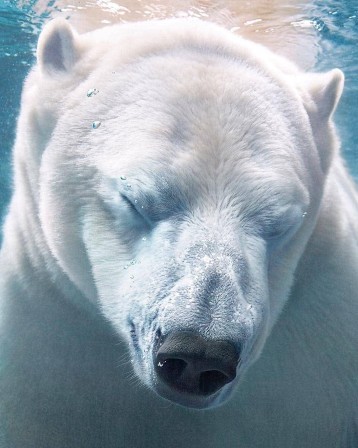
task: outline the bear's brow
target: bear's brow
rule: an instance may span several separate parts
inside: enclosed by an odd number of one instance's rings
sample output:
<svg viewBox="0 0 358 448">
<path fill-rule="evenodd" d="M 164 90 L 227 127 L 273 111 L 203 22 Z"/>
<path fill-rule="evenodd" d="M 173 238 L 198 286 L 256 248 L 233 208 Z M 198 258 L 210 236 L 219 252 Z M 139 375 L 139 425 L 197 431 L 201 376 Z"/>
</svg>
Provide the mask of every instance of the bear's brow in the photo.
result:
<svg viewBox="0 0 358 448">
<path fill-rule="evenodd" d="M 119 189 L 120 193 L 130 200 L 136 207 L 139 210 L 146 214 L 151 221 L 158 221 L 183 212 L 188 209 L 188 202 L 186 197 L 178 186 L 176 186 L 163 177 L 160 177 L 155 180 L 145 182 L 136 178 L 127 183 Z"/>
</svg>

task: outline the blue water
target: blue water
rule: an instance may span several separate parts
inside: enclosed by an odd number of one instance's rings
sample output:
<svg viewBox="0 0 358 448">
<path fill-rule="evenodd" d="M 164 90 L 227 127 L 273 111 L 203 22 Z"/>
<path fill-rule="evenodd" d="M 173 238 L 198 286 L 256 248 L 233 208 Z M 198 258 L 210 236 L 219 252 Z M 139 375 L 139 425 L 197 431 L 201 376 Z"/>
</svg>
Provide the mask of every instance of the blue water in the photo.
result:
<svg viewBox="0 0 358 448">
<path fill-rule="evenodd" d="M 82 24 L 87 16 L 91 24 L 98 27 L 110 22 L 168 16 L 172 15 L 178 1 L 170 0 L 145 4 L 139 0 L 114 1 L 76 1 L 77 7 L 65 1 L 60 2 L 54 0 L 47 3 L 43 0 L 21 1 L 8 1 L 0 0 L 0 142 L 0 223 L 4 216 L 11 195 L 12 185 L 11 151 L 14 140 L 22 86 L 24 78 L 35 61 L 35 51 L 38 35 L 43 24 L 51 18 L 59 15 L 69 19 L 76 18 L 80 12 Z M 344 94 L 336 115 L 336 121 L 342 142 L 342 149 L 352 175 L 358 180 L 358 127 L 356 123 L 358 112 L 358 0 L 318 0 L 309 2 L 299 1 L 293 6 L 294 1 L 287 1 L 288 5 L 282 4 L 277 13 L 278 17 L 264 16 L 247 23 L 253 32 L 257 32 L 264 36 L 261 41 L 265 43 L 265 31 L 272 42 L 276 37 L 278 41 L 284 39 L 281 29 L 295 31 L 289 35 L 296 40 L 295 45 L 299 52 L 310 53 L 310 49 L 305 48 L 305 32 L 313 33 L 315 54 L 313 67 L 305 66 L 318 72 L 337 67 L 341 68 L 347 77 Z M 217 4 L 196 7 L 194 2 L 188 3 L 186 12 L 181 6 L 180 15 L 200 15 L 206 18 L 218 10 Z M 223 0 L 220 4 L 231 25 L 236 24 L 234 15 L 229 13 L 232 2 Z M 251 1 L 253 10 L 257 11 L 260 1 Z M 280 24 L 281 11 L 290 11 L 282 19 Z M 245 2 L 246 8 L 250 8 L 250 2 Z M 252 29 L 257 24 L 257 29 Z"/>
</svg>

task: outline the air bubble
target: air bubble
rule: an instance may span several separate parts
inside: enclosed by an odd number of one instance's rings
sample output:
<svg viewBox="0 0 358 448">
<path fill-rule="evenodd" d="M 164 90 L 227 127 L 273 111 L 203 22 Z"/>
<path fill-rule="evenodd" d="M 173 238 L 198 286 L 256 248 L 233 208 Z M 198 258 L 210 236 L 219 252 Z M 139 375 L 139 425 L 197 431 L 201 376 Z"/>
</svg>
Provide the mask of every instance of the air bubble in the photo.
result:
<svg viewBox="0 0 358 448">
<path fill-rule="evenodd" d="M 142 237 L 142 241 L 146 241 L 148 239 L 146 237 Z"/>
<path fill-rule="evenodd" d="M 101 122 L 99 121 L 94 121 L 92 124 L 92 128 L 94 129 L 98 129 L 101 125 Z"/>
<path fill-rule="evenodd" d="M 133 186 L 129 183 L 127 183 L 126 186 L 127 188 L 131 188 Z"/>
<path fill-rule="evenodd" d="M 134 275 L 130 275 L 130 279 L 134 279 Z"/>
<path fill-rule="evenodd" d="M 134 201 L 135 204 L 139 202 L 138 201 L 136 198 Z"/>
<path fill-rule="evenodd" d="M 92 88 L 88 90 L 87 93 L 87 97 L 92 97 L 98 94 L 99 92 L 99 90 L 95 88 Z"/>
<path fill-rule="evenodd" d="M 126 176 L 120 176 L 121 181 L 122 180 L 126 180 L 127 179 Z"/>
</svg>

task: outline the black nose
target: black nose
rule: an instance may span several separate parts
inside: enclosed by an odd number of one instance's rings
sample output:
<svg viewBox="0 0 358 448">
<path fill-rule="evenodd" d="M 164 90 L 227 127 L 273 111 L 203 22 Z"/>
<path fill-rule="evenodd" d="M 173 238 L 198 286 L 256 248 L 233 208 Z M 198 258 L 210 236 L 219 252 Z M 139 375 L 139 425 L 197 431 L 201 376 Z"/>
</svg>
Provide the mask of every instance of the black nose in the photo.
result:
<svg viewBox="0 0 358 448">
<path fill-rule="evenodd" d="M 212 394 L 234 379 L 236 375 L 236 369 L 239 359 L 239 355 L 236 348 L 231 342 L 215 340 L 206 340 L 195 332 L 182 331 L 169 334 L 160 347 L 154 359 L 156 371 L 160 379 L 166 383 L 170 387 L 180 391 L 203 396 Z"/>
</svg>

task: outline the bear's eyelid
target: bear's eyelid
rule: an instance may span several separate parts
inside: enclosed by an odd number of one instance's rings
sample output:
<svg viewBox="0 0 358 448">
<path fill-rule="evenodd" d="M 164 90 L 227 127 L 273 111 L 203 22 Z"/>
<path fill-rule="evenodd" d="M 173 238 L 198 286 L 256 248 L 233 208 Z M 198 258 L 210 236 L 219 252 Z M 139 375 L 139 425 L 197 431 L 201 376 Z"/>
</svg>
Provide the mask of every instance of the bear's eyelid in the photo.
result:
<svg viewBox="0 0 358 448">
<path fill-rule="evenodd" d="M 152 220 L 149 218 L 145 212 L 144 207 L 139 205 L 139 201 L 135 199 L 133 200 L 123 193 L 119 192 L 120 197 L 130 210 L 144 220 L 148 225 L 152 226 L 153 224 Z"/>
<path fill-rule="evenodd" d="M 142 213 L 140 211 L 136 206 L 133 200 L 129 199 L 125 194 L 121 193 L 119 193 L 121 198 L 131 210 L 141 215 L 142 217 Z"/>
<path fill-rule="evenodd" d="M 292 230 L 298 229 L 300 224 L 307 213 L 306 208 L 295 206 L 288 209 L 277 219 L 272 221 L 270 232 L 267 233 L 266 237 L 269 239 L 273 239 L 290 234 Z"/>
</svg>

